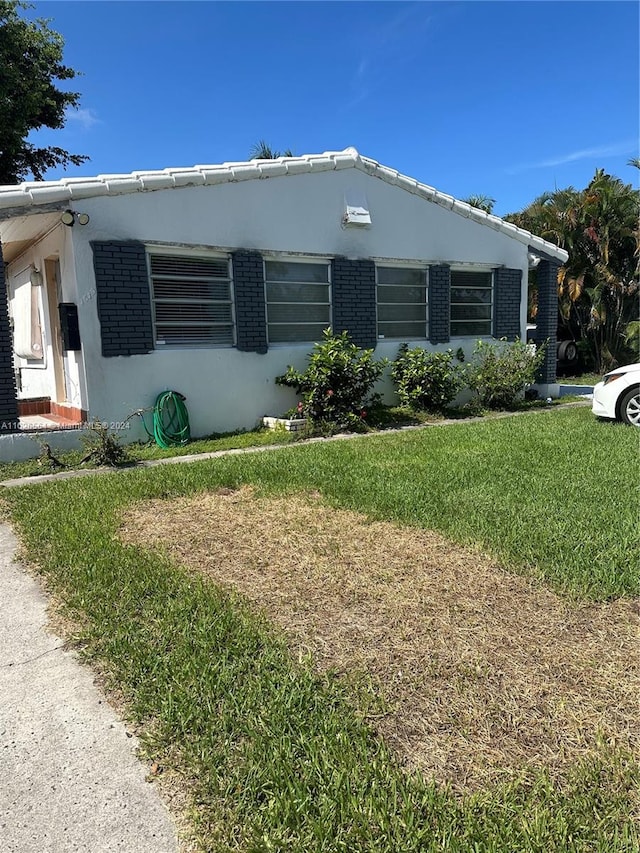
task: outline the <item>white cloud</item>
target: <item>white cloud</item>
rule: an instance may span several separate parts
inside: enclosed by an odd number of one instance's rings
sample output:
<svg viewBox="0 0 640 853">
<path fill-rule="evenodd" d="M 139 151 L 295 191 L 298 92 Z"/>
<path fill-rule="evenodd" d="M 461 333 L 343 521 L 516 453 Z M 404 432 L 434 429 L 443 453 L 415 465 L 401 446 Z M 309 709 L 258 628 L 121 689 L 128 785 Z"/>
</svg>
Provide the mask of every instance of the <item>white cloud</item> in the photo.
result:
<svg viewBox="0 0 640 853">
<path fill-rule="evenodd" d="M 366 59 L 361 59 L 357 69 L 355 75 L 356 80 L 361 80 L 364 76 L 368 66 L 368 63 Z"/>
<path fill-rule="evenodd" d="M 554 167 L 582 160 L 611 156 L 619 156 L 634 153 L 637 149 L 637 142 L 628 140 L 622 142 L 583 149 L 579 149 L 572 152 L 532 163 L 516 165 L 508 169 L 507 173 L 512 174 L 533 169 Z"/>
<path fill-rule="evenodd" d="M 92 109 L 85 109 L 83 108 L 75 109 L 71 107 L 67 107 L 65 111 L 65 118 L 66 122 L 77 123 L 82 129 L 87 130 L 100 123 L 101 121 Z"/>
<path fill-rule="evenodd" d="M 370 27 L 360 23 L 358 35 L 354 35 L 353 45 L 361 54 L 350 80 L 351 97 L 344 108 L 351 109 L 374 93 L 387 77 L 389 67 L 408 63 L 420 51 L 424 50 L 425 39 L 432 22 L 432 15 L 425 12 L 424 6 L 417 1 L 406 6 L 402 5 L 399 12 L 395 12 L 383 22 Z"/>
</svg>

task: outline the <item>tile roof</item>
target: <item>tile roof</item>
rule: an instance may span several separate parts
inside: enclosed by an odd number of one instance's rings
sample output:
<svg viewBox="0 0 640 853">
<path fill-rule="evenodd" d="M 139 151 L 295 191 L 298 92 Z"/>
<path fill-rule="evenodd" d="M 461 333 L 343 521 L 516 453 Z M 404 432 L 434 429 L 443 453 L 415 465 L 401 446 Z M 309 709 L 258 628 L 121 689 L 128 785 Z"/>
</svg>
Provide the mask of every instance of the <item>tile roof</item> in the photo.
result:
<svg viewBox="0 0 640 853">
<path fill-rule="evenodd" d="M 563 263 L 569 257 L 565 250 L 493 215 L 484 212 L 371 159 L 361 156 L 355 148 L 351 147 L 341 151 L 295 157 L 283 157 L 273 160 L 256 160 L 224 163 L 219 165 L 201 165 L 190 168 L 170 168 L 153 171 L 138 171 L 128 174 L 110 174 L 88 177 L 65 178 L 55 181 L 29 182 L 11 186 L 0 186 L 0 218 L 36 213 L 40 207 L 57 207 L 78 200 L 105 195 L 118 195 L 136 192 L 216 184 L 291 175 L 355 168 L 454 212 L 459 215 L 503 233 L 536 250 Z"/>
</svg>

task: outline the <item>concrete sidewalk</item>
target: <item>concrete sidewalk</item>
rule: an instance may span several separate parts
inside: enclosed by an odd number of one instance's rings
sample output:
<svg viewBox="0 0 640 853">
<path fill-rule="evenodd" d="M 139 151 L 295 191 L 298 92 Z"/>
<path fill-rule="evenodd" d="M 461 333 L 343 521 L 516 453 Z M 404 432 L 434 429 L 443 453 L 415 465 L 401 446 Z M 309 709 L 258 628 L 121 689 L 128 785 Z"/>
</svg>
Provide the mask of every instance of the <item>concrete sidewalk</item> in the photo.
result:
<svg viewBox="0 0 640 853">
<path fill-rule="evenodd" d="M 135 756 L 136 739 L 127 736 L 126 730 L 93 682 L 91 671 L 79 663 L 74 653 L 62 650 L 62 640 L 47 632 L 46 600 L 35 581 L 14 562 L 16 540 L 8 524 L 0 524 L 0 849 L 1 853 L 174 853 L 178 850 L 175 828 L 154 786 L 145 781 L 146 769 Z"/>
</svg>

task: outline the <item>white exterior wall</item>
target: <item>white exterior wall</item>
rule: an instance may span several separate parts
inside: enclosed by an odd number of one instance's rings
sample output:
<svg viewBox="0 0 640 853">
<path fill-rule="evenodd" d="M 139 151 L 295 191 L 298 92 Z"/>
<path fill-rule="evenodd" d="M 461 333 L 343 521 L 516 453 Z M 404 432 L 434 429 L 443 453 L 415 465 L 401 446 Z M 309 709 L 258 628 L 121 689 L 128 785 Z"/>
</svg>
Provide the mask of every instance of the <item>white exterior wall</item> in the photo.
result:
<svg viewBox="0 0 640 853">
<path fill-rule="evenodd" d="M 76 204 L 77 210 L 89 213 L 93 219 L 88 226 L 74 228 L 75 239 L 132 239 L 234 248 L 366 257 L 409 259 L 431 262 L 472 262 L 517 267 L 526 263 L 526 246 L 486 225 L 481 225 L 355 169 L 252 180 L 242 182 L 86 199 Z M 356 192 L 367 196 L 372 219 L 372 226 L 342 228 L 345 192 Z"/>
<path fill-rule="evenodd" d="M 32 367 L 21 366 L 21 389 L 18 393 L 18 399 L 48 396 L 55 400 L 55 385 L 51 328 L 51 321 L 45 283 L 45 260 L 58 260 L 60 265 L 60 285 L 63 301 L 77 302 L 77 289 L 72 237 L 71 230 L 61 224 L 32 246 L 8 266 L 7 277 L 10 287 L 13 279 L 23 270 L 32 266 L 42 273 L 43 284 L 40 290 L 40 311 L 42 323 L 44 359 L 42 366 Z M 65 352 L 64 357 L 64 368 L 67 393 L 67 402 L 76 407 L 82 407 L 81 403 L 86 394 L 81 352 Z M 12 317 L 13 306 L 10 301 L 9 312 Z M 19 365 L 27 365 L 25 361 L 19 359 Z"/>
<path fill-rule="evenodd" d="M 23 461 L 36 458 L 42 453 L 42 445 L 38 439 L 46 441 L 51 447 L 54 454 L 63 453 L 68 451 L 82 449 L 81 437 L 83 433 L 81 429 L 66 429 L 64 430 L 52 430 L 45 433 L 19 432 L 0 435 L 0 461 L 5 462 Z M 42 473 L 48 473 L 45 468 Z"/>
<path fill-rule="evenodd" d="M 90 198 L 76 204 L 76 210 L 91 215 L 88 226 L 74 226 L 75 275 L 88 395 L 81 405 L 93 415 L 117 424 L 138 408 L 151 407 L 158 393 L 169 388 L 185 394 L 194 436 L 254 426 L 264 414 L 279 414 L 295 403 L 293 392 L 275 386 L 274 377 L 284 372 L 288 364 L 303 368 L 310 345 L 275 345 L 264 355 L 240 352 L 233 348 L 191 349 L 159 349 L 147 355 L 106 358 L 101 357 L 100 330 L 96 307 L 91 240 L 137 240 L 148 243 L 207 247 L 229 251 L 239 248 L 270 252 L 412 261 L 424 264 L 473 263 L 522 269 L 521 328 L 525 333 L 527 288 L 527 247 L 512 238 L 465 218 L 353 168 L 330 172 L 252 180 L 208 186 Z M 366 196 L 373 223 L 368 228 L 341 226 L 346 192 Z M 377 345 L 376 356 L 394 358 L 400 341 L 383 340 Z M 476 339 L 461 338 L 435 348 L 443 349 L 463 347 L 469 355 Z M 139 428 L 128 432 L 130 439 L 142 436 Z M 428 341 L 408 342 L 431 348 Z"/>
</svg>

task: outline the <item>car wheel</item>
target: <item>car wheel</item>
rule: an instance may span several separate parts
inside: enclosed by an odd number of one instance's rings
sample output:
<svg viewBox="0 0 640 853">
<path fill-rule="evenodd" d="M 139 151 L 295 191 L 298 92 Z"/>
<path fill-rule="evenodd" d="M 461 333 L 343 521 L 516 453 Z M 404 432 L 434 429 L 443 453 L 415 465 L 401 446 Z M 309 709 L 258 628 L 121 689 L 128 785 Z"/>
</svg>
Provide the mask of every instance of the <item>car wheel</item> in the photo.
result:
<svg viewBox="0 0 640 853">
<path fill-rule="evenodd" d="M 640 386 L 628 390 L 622 397 L 620 401 L 619 411 L 621 420 L 630 425 L 640 427 Z"/>
<path fill-rule="evenodd" d="M 571 362 L 575 362 L 578 358 L 578 349 L 576 343 L 573 341 L 569 341 L 566 348 L 564 357 L 566 361 Z"/>
<path fill-rule="evenodd" d="M 566 340 L 559 343 L 558 347 L 557 356 L 560 361 L 572 362 L 578 359 L 578 350 L 575 342 L 571 340 Z"/>
</svg>

